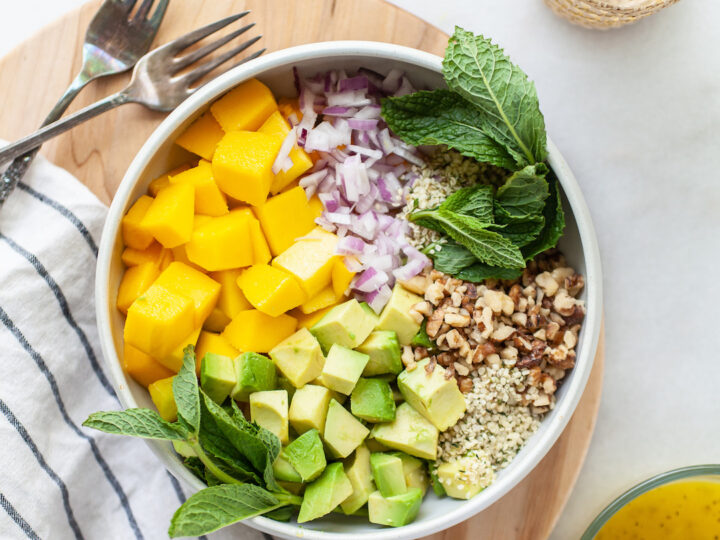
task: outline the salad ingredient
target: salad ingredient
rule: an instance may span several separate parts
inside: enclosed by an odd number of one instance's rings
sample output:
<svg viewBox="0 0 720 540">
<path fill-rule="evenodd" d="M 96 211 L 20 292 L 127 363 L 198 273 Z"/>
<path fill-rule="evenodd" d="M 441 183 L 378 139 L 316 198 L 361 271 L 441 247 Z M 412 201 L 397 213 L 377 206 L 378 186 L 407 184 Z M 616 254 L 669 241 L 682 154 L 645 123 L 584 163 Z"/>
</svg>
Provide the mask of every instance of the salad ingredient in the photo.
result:
<svg viewBox="0 0 720 540">
<path fill-rule="evenodd" d="M 302 328 L 273 347 L 269 352 L 270 356 L 278 370 L 297 388 L 299 388 L 318 377 L 322 371 L 325 360 L 318 342 L 308 329 Z"/>
<path fill-rule="evenodd" d="M 394 420 L 395 416 L 396 407 L 391 388 L 389 382 L 381 379 L 360 378 L 352 392 L 351 397 L 351 411 L 354 416 L 371 423 L 388 422 Z"/>
<path fill-rule="evenodd" d="M 308 297 L 293 275 L 276 267 L 264 264 L 262 265 L 254 265 L 244 270 L 238 279 L 238 284 L 245 297 L 253 307 L 271 316 L 275 317 L 302 304 Z"/>
<path fill-rule="evenodd" d="M 198 329 L 209 315 L 217 301 L 220 290 L 220 285 L 208 276 L 180 262 L 172 262 L 160 275 L 152 285 L 166 289 L 171 293 L 188 298 L 192 301 L 194 308 L 194 327 Z"/>
<path fill-rule="evenodd" d="M 206 353 L 202 359 L 200 374 L 200 383 L 203 389 L 210 399 L 220 404 L 228 397 L 235 386 L 237 382 L 237 378 L 233 362 L 230 357 L 213 353 Z"/>
<path fill-rule="evenodd" d="M 336 458 L 346 458 L 363 442 L 370 432 L 367 428 L 348 411 L 335 399 L 331 399 L 329 405 L 323 433 L 323 439 L 331 455 Z"/>
<path fill-rule="evenodd" d="M 422 300 L 420 297 L 408 291 L 399 284 L 395 284 L 392 293 L 388 302 L 381 313 L 377 326 L 379 330 L 391 331 L 395 332 L 400 345 L 407 345 L 420 328 L 420 323 L 410 313 L 410 308 Z"/>
<path fill-rule="evenodd" d="M 288 403 L 288 396 L 286 390 L 272 390 L 266 391 L 253 392 L 249 397 L 251 420 L 272 433 L 278 438 L 283 445 L 288 444 L 289 440 Z"/>
<path fill-rule="evenodd" d="M 149 385 L 148 389 L 151 398 L 161 418 L 168 422 L 174 422 L 177 418 L 178 411 L 173 393 L 173 384 L 174 376 L 158 380 Z"/>
<path fill-rule="evenodd" d="M 234 363 L 235 383 L 232 389 L 231 398 L 237 401 L 247 402 L 250 395 L 255 392 L 272 390 L 276 388 L 277 384 L 277 376 L 275 367 L 272 361 L 265 356 L 252 352 L 245 352 L 235 358 Z M 203 365 L 205 360 L 203 357 Z"/>
<path fill-rule="evenodd" d="M 152 233 L 141 226 L 142 221 L 154 200 L 153 198 L 146 195 L 143 195 L 134 203 L 123 217 L 121 223 L 123 243 L 127 246 L 139 250 L 143 250 L 148 248 L 154 239 Z"/>
<path fill-rule="evenodd" d="M 367 503 L 369 496 L 375 490 L 375 486 L 372 476 L 370 461 L 370 452 L 365 444 L 361 444 L 352 455 L 344 461 L 344 470 L 353 487 L 353 491 L 351 495 L 341 503 L 341 507 L 344 513 L 349 515 L 354 513 Z"/>
<path fill-rule="evenodd" d="M 217 333 L 221 332 L 229 323 L 231 319 L 220 310 L 216 306 L 212 311 L 208 317 L 203 324 L 202 329 L 206 331 Z"/>
<path fill-rule="evenodd" d="M 165 174 L 158 177 L 151 181 L 148 187 L 148 192 L 151 197 L 155 197 L 159 191 L 169 185 L 169 177 L 173 175 L 179 174 L 181 172 L 190 168 L 190 164 L 183 164 L 169 171 Z"/>
<path fill-rule="evenodd" d="M 246 207 L 242 207 L 232 210 L 235 212 L 247 215 L 250 220 L 250 239 L 252 244 L 253 260 L 254 264 L 267 264 L 272 258 L 268 244 L 259 222 L 256 218 L 251 209 Z"/>
<path fill-rule="evenodd" d="M 352 484 L 344 472 L 342 463 L 330 463 L 319 478 L 307 486 L 299 514 L 297 519 L 298 523 L 303 523 L 323 516 L 329 513 L 339 506 L 341 502 L 348 498 L 353 492 Z"/>
<path fill-rule="evenodd" d="M 429 485 L 429 479 L 427 469 L 423 461 L 402 452 L 394 452 L 393 454 L 401 459 L 403 467 L 403 475 L 408 488 L 420 488 L 424 495 Z"/>
<path fill-rule="evenodd" d="M 187 256 L 189 260 L 207 271 L 225 270 L 248 266 L 254 263 L 254 255 L 251 237 L 252 217 L 246 213 L 239 210 L 235 210 L 226 215 L 218 217 L 208 217 L 204 219 L 195 218 L 195 226 L 189 239 L 185 246 Z"/>
<path fill-rule="evenodd" d="M 416 364 L 414 368 L 403 371 L 398 377 L 397 381 L 398 387 L 405 400 L 433 424 L 440 431 L 444 431 L 455 424 L 464 415 L 466 408 L 465 400 L 456 383 L 451 377 L 446 377 L 446 370 L 429 359 L 424 359 Z"/>
<path fill-rule="evenodd" d="M 386 374 L 398 374 L 403 368 L 401 358 L 400 346 L 396 332 L 388 330 L 374 330 L 367 338 L 356 350 L 369 356 L 369 360 L 363 371 L 363 376 L 370 377 L 370 376 Z"/>
<path fill-rule="evenodd" d="M 394 495 L 405 493 L 407 490 L 407 486 L 403 472 L 403 465 L 400 458 L 391 454 L 381 453 L 372 453 L 370 456 L 370 463 L 374 481 L 381 494 L 385 497 L 390 497 Z"/>
<path fill-rule="evenodd" d="M 322 442 L 320 438 L 318 430 L 312 429 L 301 435 L 286 447 L 284 451 L 288 461 L 299 474 L 303 482 L 310 482 L 319 476 L 326 467 L 326 460 Z"/>
<path fill-rule="evenodd" d="M 184 183 L 176 183 L 160 191 L 148 208 L 138 227 L 150 234 L 166 248 L 172 248 L 185 243 L 189 240 L 193 230 L 194 203 L 195 191 L 192 185 Z"/>
<path fill-rule="evenodd" d="M 437 475 L 440 483 L 448 496 L 459 499 L 469 499 L 490 485 L 494 478 L 493 469 L 487 456 L 481 452 L 473 451 L 464 456 L 448 462 L 444 462 L 437 467 Z"/>
<path fill-rule="evenodd" d="M 282 482 L 289 482 L 297 484 L 302 484 L 302 479 L 300 475 L 290 463 L 284 449 L 282 450 L 273 464 L 273 472 L 276 479 Z"/>
<path fill-rule="evenodd" d="M 336 344 L 351 349 L 361 344 L 370 334 L 376 325 L 378 318 L 370 307 L 365 304 L 361 304 L 354 298 L 333 308 L 319 321 L 313 326 L 310 330 L 320 344 L 324 352 L 329 352 L 331 345 Z"/>
<path fill-rule="evenodd" d="M 206 112 L 197 119 L 178 136 L 175 143 L 190 152 L 200 156 L 205 160 L 211 161 L 218 143 L 222 139 L 224 132 L 220 125 L 215 119 L 211 112 Z M 172 171 L 169 176 L 177 174 Z"/>
<path fill-rule="evenodd" d="M 210 111 L 225 132 L 246 130 L 251 131 L 257 130 L 277 108 L 276 100 L 268 87 L 256 79 L 250 79 L 235 87 L 211 105 Z"/>
<path fill-rule="evenodd" d="M 182 172 L 176 175 L 169 175 L 169 179 L 170 185 L 182 183 L 187 183 L 193 186 L 195 190 L 194 205 L 194 210 L 196 214 L 215 216 L 223 215 L 229 213 L 226 196 L 218 187 L 213 177 L 212 168 L 210 161 L 200 160 L 197 166 Z"/>
<path fill-rule="evenodd" d="M 371 437 L 387 447 L 402 451 L 422 459 L 435 460 L 437 452 L 437 444 L 439 432 L 435 426 L 427 420 L 408 403 L 402 403 L 397 408 L 394 422 L 377 424 L 372 428 Z"/>
<path fill-rule="evenodd" d="M 280 342 L 291 335 L 295 331 L 297 320 L 285 313 L 277 317 L 272 317 L 257 310 L 252 309 L 239 312 L 224 329 L 221 335 L 233 346 L 239 350 L 254 351 L 263 353 L 268 352 Z"/>
<path fill-rule="evenodd" d="M 400 527 L 405 525 L 412 521 L 417 516 L 423 497 L 423 492 L 418 488 L 410 488 L 405 493 L 396 495 L 389 497 L 383 497 L 379 491 L 373 492 L 369 497 L 368 504 L 369 518 L 370 522 L 387 526 Z"/>
<path fill-rule="evenodd" d="M 324 433 L 325 422 L 331 398 L 331 394 L 329 390 L 323 386 L 311 384 L 308 384 L 297 388 L 293 397 L 289 412 L 289 421 L 295 431 L 299 434 L 303 434 L 309 430 L 314 429 L 320 433 Z"/>
<path fill-rule="evenodd" d="M 144 250 L 138 250 L 128 247 L 124 249 L 121 255 L 121 260 L 126 267 L 130 267 L 149 262 L 155 264 L 159 269 L 163 269 L 164 262 L 168 254 L 172 255 L 172 251 L 164 248 L 157 242 L 154 241 L 149 247 Z"/>
<path fill-rule="evenodd" d="M 150 356 L 135 348 L 128 344 L 125 344 L 123 350 L 123 370 L 127 373 L 140 384 L 147 387 L 154 382 L 160 379 L 171 377 L 175 373 L 156 361 Z"/>
<path fill-rule="evenodd" d="M 207 331 L 201 331 L 198 338 L 196 346 L 196 352 L 197 358 L 204 359 L 205 354 L 209 352 L 230 357 L 231 358 L 235 358 L 241 353 L 235 348 L 220 334 Z"/>
<path fill-rule="evenodd" d="M 158 362 L 160 363 L 175 373 L 177 373 L 182 365 L 184 353 L 183 355 L 184 348 L 197 342 L 201 330 L 199 328 L 191 332 L 191 333 L 172 351 L 164 357 L 158 358 Z M 199 364 L 197 367 L 199 372 Z"/>
<path fill-rule="evenodd" d="M 273 165 L 273 171 L 275 177 L 271 185 L 270 192 L 276 194 L 284 189 L 300 176 L 309 170 L 313 165 L 311 158 L 303 149 L 297 146 L 296 142 L 295 131 L 291 132 L 291 126 L 283 116 L 280 111 L 274 111 L 257 131 L 276 135 L 283 138 L 283 145 Z M 285 163 L 282 163 L 282 167 L 277 167 L 278 161 L 282 159 L 284 154 L 286 154 L 282 161 L 289 159 L 292 164 L 286 171 Z M 290 142 L 287 152 L 283 151 Z M 291 136 L 290 140 L 287 136 Z"/>
<path fill-rule="evenodd" d="M 337 344 L 333 344 L 330 349 L 324 363 L 319 379 L 326 388 L 345 395 L 350 395 L 355 387 L 369 359 L 368 355 L 352 350 Z"/>
<path fill-rule="evenodd" d="M 238 268 L 213 272 L 209 273 L 210 277 L 221 285 L 219 296 L 215 307 L 224 313 L 228 318 L 232 319 L 238 312 L 252 308 L 251 304 L 245 297 L 237 283 L 242 270 Z"/>
<path fill-rule="evenodd" d="M 152 263 L 144 263 L 139 265 L 128 268 L 123 276 L 119 286 L 116 305 L 119 310 L 125 314 L 132 303 L 148 289 L 158 277 L 160 273 L 156 264 Z"/>
<path fill-rule="evenodd" d="M 315 312 L 324 308 L 336 305 L 342 296 L 343 295 L 337 296 L 332 287 L 328 286 L 323 289 L 313 297 L 309 299 L 300 306 L 300 311 L 305 314 L 309 314 Z M 334 269 L 337 265 L 337 260 L 333 267 Z"/>
</svg>

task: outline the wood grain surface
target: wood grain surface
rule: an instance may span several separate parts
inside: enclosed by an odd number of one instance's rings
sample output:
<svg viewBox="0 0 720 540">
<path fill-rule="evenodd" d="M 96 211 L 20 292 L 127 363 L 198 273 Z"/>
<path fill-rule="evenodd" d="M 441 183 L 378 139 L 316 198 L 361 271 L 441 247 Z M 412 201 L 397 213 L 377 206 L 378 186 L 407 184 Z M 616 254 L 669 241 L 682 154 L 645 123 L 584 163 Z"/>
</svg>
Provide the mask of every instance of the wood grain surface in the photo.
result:
<svg viewBox="0 0 720 540">
<path fill-rule="evenodd" d="M 396 7 L 378 0 L 172 0 L 156 40 L 157 45 L 166 42 L 192 29 L 245 9 L 253 10 L 245 20 L 256 23 L 264 38 L 251 50 L 264 46 L 270 51 L 304 43 L 344 39 L 359 39 L 397 43 L 443 55 L 448 36 L 435 27 Z M 603 335 L 588 385 L 577 409 L 563 434 L 548 454 L 526 479 L 493 506 L 465 523 L 426 538 L 434 540 L 533 540 L 547 538 L 569 496 L 581 467 L 590 442 L 599 405 L 603 371 Z M 32 132 L 39 124 L 80 68 L 84 32 L 100 1 L 95 0 L 48 26 L 22 44 L 0 61 L 0 138 L 11 140 Z M 41 151 L 45 156 L 74 175 L 85 184 L 105 203 L 109 203 L 131 160 L 163 116 L 136 105 L 127 105 L 92 120 L 46 144 Z M 106 80 L 96 81 L 83 91 L 69 110 L 76 110 L 120 89 L 130 78 L 125 74 Z"/>
</svg>

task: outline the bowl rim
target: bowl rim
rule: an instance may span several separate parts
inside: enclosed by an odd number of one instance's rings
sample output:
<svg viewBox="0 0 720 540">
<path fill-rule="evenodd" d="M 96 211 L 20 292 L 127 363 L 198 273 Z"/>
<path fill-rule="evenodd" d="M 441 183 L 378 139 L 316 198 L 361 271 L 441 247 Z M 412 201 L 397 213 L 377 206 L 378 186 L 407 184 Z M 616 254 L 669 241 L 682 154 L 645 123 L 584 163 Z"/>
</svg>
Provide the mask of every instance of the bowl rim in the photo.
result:
<svg viewBox="0 0 720 540">
<path fill-rule="evenodd" d="M 677 468 L 653 476 L 639 483 L 627 490 L 610 502 L 590 524 L 579 540 L 592 540 L 601 529 L 614 515 L 628 504 L 638 497 L 658 487 L 682 480 L 698 477 L 716 476 L 720 482 L 720 464 L 702 464 Z"/>
<path fill-rule="evenodd" d="M 417 538 L 448 528 L 469 518 L 493 504 L 529 474 L 551 448 L 566 426 L 582 395 L 593 366 L 602 322 L 602 278 L 599 248 L 590 213 L 573 173 L 555 145 L 548 136 L 548 160 L 562 187 L 577 225 L 584 259 L 586 264 L 585 277 L 587 311 L 583 327 L 584 339 L 583 348 L 579 350 L 571 384 L 565 386 L 565 393 L 557 403 L 552 417 L 543 420 L 547 425 L 543 433 L 534 434 L 523 460 L 484 491 L 490 496 L 478 496 L 465 502 L 445 515 L 410 524 L 397 529 L 388 528 L 362 532 L 343 533 L 320 531 L 259 516 L 243 521 L 256 529 L 287 538 L 301 537 L 328 540 L 396 540 Z M 407 63 L 432 72 L 441 73 L 442 57 L 408 47 L 387 43 L 367 41 L 332 41 L 307 44 L 284 49 L 256 58 L 217 77 L 198 90 L 166 117 L 153 132 L 132 161 L 113 198 L 102 233 L 97 263 L 95 293 L 97 325 L 102 352 L 121 403 L 125 408 L 138 407 L 129 388 L 114 345 L 110 315 L 114 303 L 109 288 L 111 261 L 123 211 L 139 178 L 156 153 L 176 128 L 207 104 L 244 80 L 257 76 L 268 70 L 301 62 L 326 58 L 360 57 L 377 58 Z M 145 440 L 170 472 L 196 489 L 204 487 L 160 441 Z"/>
</svg>

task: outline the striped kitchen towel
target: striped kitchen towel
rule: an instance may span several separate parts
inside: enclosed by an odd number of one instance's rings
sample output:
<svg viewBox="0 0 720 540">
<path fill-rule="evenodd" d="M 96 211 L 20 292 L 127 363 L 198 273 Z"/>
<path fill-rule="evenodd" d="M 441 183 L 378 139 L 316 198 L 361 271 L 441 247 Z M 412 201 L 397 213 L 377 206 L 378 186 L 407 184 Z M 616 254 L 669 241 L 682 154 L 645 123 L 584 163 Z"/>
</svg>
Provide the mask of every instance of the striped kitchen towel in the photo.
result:
<svg viewBox="0 0 720 540">
<path fill-rule="evenodd" d="M 69 539 L 165 539 L 171 516 L 189 493 L 168 473 L 143 441 L 100 433 L 80 426 L 91 412 L 121 408 L 99 349 L 94 307 L 94 274 L 100 234 L 108 209 L 69 173 L 38 157 L 26 177 L 0 211 L 0 352 L 3 370 L 0 383 L 0 539 L 26 538 Z M 241 525 L 211 535 L 212 539 L 230 538 L 251 540 L 271 538 Z"/>
</svg>

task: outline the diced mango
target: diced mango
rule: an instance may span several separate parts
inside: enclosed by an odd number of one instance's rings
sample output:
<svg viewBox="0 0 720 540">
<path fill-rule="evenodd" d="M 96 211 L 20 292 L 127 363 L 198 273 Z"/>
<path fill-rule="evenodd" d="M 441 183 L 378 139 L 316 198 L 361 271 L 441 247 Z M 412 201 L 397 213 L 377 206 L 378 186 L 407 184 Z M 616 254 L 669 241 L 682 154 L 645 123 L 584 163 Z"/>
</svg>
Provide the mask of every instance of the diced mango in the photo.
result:
<svg viewBox="0 0 720 540">
<path fill-rule="evenodd" d="M 222 331 L 229 323 L 231 319 L 222 311 L 216 307 L 211 313 L 205 321 L 203 325 L 203 330 L 214 332 L 218 333 Z"/>
<path fill-rule="evenodd" d="M 181 262 L 172 262 L 160 275 L 154 283 L 164 288 L 172 293 L 184 296 L 192 300 L 194 305 L 195 313 L 194 328 L 200 328 L 215 306 L 219 296 L 221 285 L 209 276 Z"/>
<path fill-rule="evenodd" d="M 309 199 L 308 203 L 311 216 L 314 224 L 316 218 L 320 217 L 324 210 L 323 202 L 316 196 L 314 196 Z"/>
<path fill-rule="evenodd" d="M 274 178 L 272 167 L 283 140 L 278 136 L 255 132 L 245 131 L 233 131 L 226 134 L 219 143 L 212 161 L 213 175 L 220 189 L 233 198 L 256 206 L 264 203 L 267 197 Z"/>
<path fill-rule="evenodd" d="M 343 297 L 356 273 L 350 271 L 342 258 L 338 258 L 334 263 L 331 275 L 332 287 L 335 294 L 338 298 Z"/>
<path fill-rule="evenodd" d="M 192 301 L 187 297 L 172 293 L 166 289 L 157 285 L 153 285 L 142 295 L 135 300 L 128 310 L 124 331 L 124 338 L 126 342 L 155 358 L 163 358 L 171 353 L 194 330 L 194 306 Z"/>
<path fill-rule="evenodd" d="M 265 264 L 263 265 L 254 265 L 243 271 L 238 280 L 238 285 L 249 302 L 257 309 L 271 316 L 276 317 L 297 306 L 304 302 L 307 297 L 297 281 L 290 273 Z"/>
<path fill-rule="evenodd" d="M 189 164 L 183 164 L 160 176 L 151 181 L 148 187 L 148 193 L 154 198 L 160 190 L 164 188 L 169 186 L 170 182 L 169 181 L 170 176 L 176 175 L 190 168 L 192 166 Z"/>
<path fill-rule="evenodd" d="M 139 250 L 131 248 L 125 248 L 120 258 L 127 267 L 134 266 L 149 262 L 154 263 L 158 268 L 166 250 L 157 242 L 153 242 L 149 247 L 143 250 Z"/>
<path fill-rule="evenodd" d="M 194 208 L 196 214 L 212 216 L 219 216 L 229 213 L 226 196 L 218 187 L 213 177 L 212 171 L 212 167 L 209 161 L 201 160 L 197 166 L 174 176 L 170 176 L 170 184 L 173 184 L 186 182 L 194 186 L 195 190 Z"/>
<path fill-rule="evenodd" d="M 281 171 L 276 174 L 270 189 L 271 193 L 276 194 L 280 192 L 293 181 L 312 167 L 313 163 L 307 153 L 295 143 L 290 151 L 288 156 L 292 162 L 292 166 L 286 171 Z M 290 131 L 290 125 L 283 117 L 280 111 L 274 111 L 257 131 L 279 136 L 284 140 Z"/>
<path fill-rule="evenodd" d="M 270 198 L 263 204 L 253 209 L 259 220 L 273 256 L 276 256 L 288 249 L 296 240 L 310 232 L 315 226 L 312 210 L 302 187 L 297 187 Z"/>
<path fill-rule="evenodd" d="M 254 264 L 267 264 L 272 258 L 268 244 L 259 222 L 249 207 L 241 207 L 233 211 L 246 213 L 251 219 L 251 229 L 250 231 L 253 248 L 253 256 Z"/>
<path fill-rule="evenodd" d="M 136 348 L 126 343 L 125 342 L 123 350 L 123 367 L 124 371 L 140 384 L 146 387 L 158 380 L 173 376 L 174 373 L 148 355 Z"/>
<path fill-rule="evenodd" d="M 308 234 L 303 239 L 296 242 L 273 260 L 272 265 L 293 274 L 299 281 L 309 298 L 313 297 L 331 283 L 331 275 L 334 264 L 340 257 L 335 252 L 338 239 L 336 235 L 329 233 L 318 227 Z"/>
<path fill-rule="evenodd" d="M 148 389 L 152 400 L 162 419 L 169 422 L 173 422 L 177 420 L 177 407 L 174 398 L 172 386 L 174 376 L 156 381 L 149 385 Z"/>
<path fill-rule="evenodd" d="M 210 109 L 212 114 L 225 132 L 240 130 L 246 130 L 253 131 L 258 129 L 271 113 L 278 108 L 272 92 L 268 87 L 256 79 L 250 79 L 230 91 L 212 105 Z"/>
<path fill-rule="evenodd" d="M 298 122 L 302 120 L 303 115 L 299 107 L 298 98 L 280 98 L 277 105 L 280 112 L 285 119 L 289 121 L 289 117 L 294 113 Z"/>
<path fill-rule="evenodd" d="M 157 361 L 168 369 L 176 373 L 179 371 L 183 364 L 184 352 L 185 348 L 190 345 L 196 345 L 201 329 L 198 328 L 190 334 L 172 351 L 166 356 L 157 358 Z M 196 366 L 198 365 L 199 361 L 196 357 Z M 199 370 L 199 365 L 197 369 Z"/>
<path fill-rule="evenodd" d="M 199 366 L 201 365 L 201 361 L 208 352 L 232 358 L 237 357 L 241 352 L 231 345 L 221 334 L 206 331 L 202 331 L 198 339 L 196 347 L 196 354 Z"/>
<path fill-rule="evenodd" d="M 187 183 L 177 183 L 162 189 L 155 198 L 141 222 L 141 226 L 152 233 L 155 238 L 166 248 L 175 247 L 188 241 L 192 233 L 194 214 L 194 187 Z"/>
<path fill-rule="evenodd" d="M 298 320 L 297 329 L 304 328 L 308 329 L 311 327 L 317 322 L 337 304 L 332 305 L 311 313 L 305 314 L 298 308 L 297 308 L 287 313 Z"/>
<path fill-rule="evenodd" d="M 174 256 L 171 249 L 163 248 L 159 262 L 159 268 L 161 272 L 165 270 L 174 260 Z"/>
<path fill-rule="evenodd" d="M 140 265 L 129 267 L 123 276 L 118 290 L 117 301 L 117 307 L 121 312 L 126 313 L 131 304 L 151 286 L 160 273 L 156 264 L 149 262 Z"/>
<path fill-rule="evenodd" d="M 337 304 L 340 297 L 335 294 L 333 287 L 327 286 L 313 297 L 307 300 L 299 307 L 303 314 L 309 314 L 330 306 Z"/>
<path fill-rule="evenodd" d="M 206 112 L 191 124 L 174 142 L 181 147 L 208 160 L 212 159 L 217 144 L 224 134 L 222 128 L 210 112 Z"/>
<path fill-rule="evenodd" d="M 192 262 L 209 271 L 213 271 L 244 267 L 253 264 L 253 252 L 251 240 L 251 218 L 244 212 L 233 211 L 226 215 L 209 219 L 195 228 L 186 247 L 187 256 Z"/>
<path fill-rule="evenodd" d="M 217 306 L 225 315 L 231 319 L 239 312 L 244 310 L 251 309 L 251 305 L 246 298 L 238 285 L 237 281 L 243 269 L 231 269 L 211 273 L 210 276 L 221 285 Z"/>
<path fill-rule="evenodd" d="M 276 317 L 272 317 L 258 310 L 248 310 L 239 312 L 225 329 L 222 334 L 234 347 L 241 351 L 249 351 L 261 353 L 269 352 L 272 348 L 295 331 L 296 319 L 286 314 Z"/>
<path fill-rule="evenodd" d="M 203 273 L 207 273 L 207 271 L 201 267 L 197 265 L 188 259 L 185 247 L 185 245 L 181 245 L 171 249 L 173 261 L 181 262 Z"/>
<path fill-rule="evenodd" d="M 122 234 L 124 244 L 129 247 L 140 250 L 146 249 L 153 241 L 153 237 L 152 233 L 140 225 L 147 211 L 153 203 L 153 198 L 146 195 L 143 195 L 134 203 L 122 219 Z"/>
</svg>

